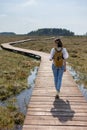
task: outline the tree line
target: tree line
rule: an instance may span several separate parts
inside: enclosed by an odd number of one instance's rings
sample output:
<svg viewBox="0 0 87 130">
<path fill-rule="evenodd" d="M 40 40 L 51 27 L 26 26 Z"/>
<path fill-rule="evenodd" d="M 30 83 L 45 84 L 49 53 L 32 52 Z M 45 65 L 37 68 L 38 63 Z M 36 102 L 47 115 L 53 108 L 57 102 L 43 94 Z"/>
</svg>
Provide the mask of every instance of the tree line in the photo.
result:
<svg viewBox="0 0 87 130">
<path fill-rule="evenodd" d="M 34 36 L 32 35 L 37 36 L 74 36 L 74 32 L 71 31 L 66 29 L 58 28 L 44 28 L 40 29 L 37 29 L 39 30 L 29 32 L 29 33 L 23 35 L 27 35 Z M 3 35 L 6 36 L 4 35 L 9 36 L 18 35 L 16 33 L 12 32 L 1 32 L 0 35 Z"/>
<path fill-rule="evenodd" d="M 45 28 L 41 29 L 37 29 L 39 30 L 29 32 L 28 35 L 33 35 L 42 36 L 46 36 L 44 35 L 49 36 L 54 36 L 52 35 L 57 36 L 55 35 L 60 36 L 74 36 L 74 32 L 71 32 L 70 30 L 58 28 Z"/>
</svg>

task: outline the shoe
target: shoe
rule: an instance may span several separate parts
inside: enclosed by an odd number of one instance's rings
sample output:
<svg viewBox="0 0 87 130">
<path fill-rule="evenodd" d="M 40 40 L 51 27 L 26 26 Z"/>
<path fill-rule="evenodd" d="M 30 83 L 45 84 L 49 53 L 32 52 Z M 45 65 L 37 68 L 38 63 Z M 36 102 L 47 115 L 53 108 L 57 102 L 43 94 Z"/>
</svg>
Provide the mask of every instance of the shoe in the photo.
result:
<svg viewBox="0 0 87 130">
<path fill-rule="evenodd" d="M 57 99 L 59 99 L 59 95 L 60 91 L 57 91 L 56 98 Z"/>
<path fill-rule="evenodd" d="M 59 95 L 57 94 L 55 98 L 58 99 L 59 99 Z"/>
</svg>

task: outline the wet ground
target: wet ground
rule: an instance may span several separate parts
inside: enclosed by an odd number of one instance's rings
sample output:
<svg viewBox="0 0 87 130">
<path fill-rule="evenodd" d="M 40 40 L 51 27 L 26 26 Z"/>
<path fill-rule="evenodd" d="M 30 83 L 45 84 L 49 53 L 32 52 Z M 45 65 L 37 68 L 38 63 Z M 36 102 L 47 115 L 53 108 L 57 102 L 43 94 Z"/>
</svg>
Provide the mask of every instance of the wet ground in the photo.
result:
<svg viewBox="0 0 87 130">
<path fill-rule="evenodd" d="M 79 78 L 79 74 L 77 73 L 76 72 L 71 66 L 68 66 L 67 68 L 71 74 L 73 78 L 75 81 L 79 81 L 80 79 Z M 87 101 L 87 89 L 85 87 L 84 83 L 82 84 L 78 84 L 78 88 L 79 88 L 82 94 L 85 98 Z"/>
</svg>

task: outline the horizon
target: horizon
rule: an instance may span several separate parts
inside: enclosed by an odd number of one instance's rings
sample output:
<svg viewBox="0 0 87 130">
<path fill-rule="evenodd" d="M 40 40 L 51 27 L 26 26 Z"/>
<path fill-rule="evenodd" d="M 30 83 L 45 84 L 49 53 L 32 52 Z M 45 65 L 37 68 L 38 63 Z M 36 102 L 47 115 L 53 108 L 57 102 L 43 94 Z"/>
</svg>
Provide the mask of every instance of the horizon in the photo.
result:
<svg viewBox="0 0 87 130">
<path fill-rule="evenodd" d="M 69 30 L 65 28 L 38 28 L 37 30 L 33 30 L 23 35 L 25 35 L 32 32 L 34 32 L 39 30 L 43 30 L 43 29 L 62 29 L 62 30 L 65 29 L 65 30 L 72 32 L 72 30 Z M 14 33 L 15 34 L 18 34 L 14 32 L 9 32 L 9 31 L 8 32 L 0 32 L 0 34 L 3 34 L 3 33 Z M 75 34 L 75 33 L 73 32 Z M 19 35 L 19 34 L 18 35 Z"/>
<path fill-rule="evenodd" d="M 0 0 L 0 32 L 13 32 L 17 34 L 26 34 L 32 31 L 34 31 L 43 28 L 60 28 L 69 30 L 75 33 L 75 35 L 83 35 L 87 33 L 87 15 L 86 17 L 87 11 L 87 0 L 66 0 L 68 1 L 60 0 L 21 0 Z"/>
</svg>

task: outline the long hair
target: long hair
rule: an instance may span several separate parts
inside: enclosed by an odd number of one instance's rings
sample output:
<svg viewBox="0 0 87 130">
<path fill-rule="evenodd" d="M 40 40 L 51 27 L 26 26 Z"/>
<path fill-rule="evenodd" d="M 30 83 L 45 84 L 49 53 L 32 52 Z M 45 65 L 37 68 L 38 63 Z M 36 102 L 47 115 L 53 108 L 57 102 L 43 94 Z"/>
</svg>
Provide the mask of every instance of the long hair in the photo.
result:
<svg viewBox="0 0 87 130">
<path fill-rule="evenodd" d="M 55 43 L 57 44 L 57 47 L 63 47 L 63 45 L 60 39 L 55 39 Z"/>
</svg>

